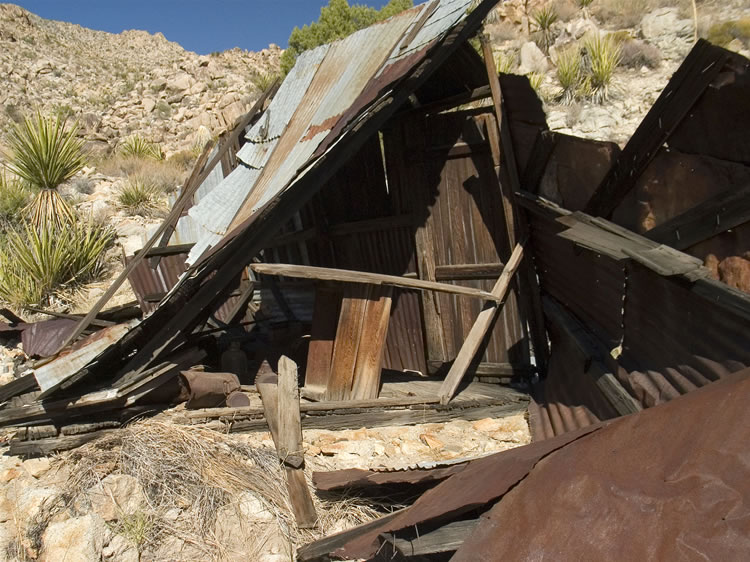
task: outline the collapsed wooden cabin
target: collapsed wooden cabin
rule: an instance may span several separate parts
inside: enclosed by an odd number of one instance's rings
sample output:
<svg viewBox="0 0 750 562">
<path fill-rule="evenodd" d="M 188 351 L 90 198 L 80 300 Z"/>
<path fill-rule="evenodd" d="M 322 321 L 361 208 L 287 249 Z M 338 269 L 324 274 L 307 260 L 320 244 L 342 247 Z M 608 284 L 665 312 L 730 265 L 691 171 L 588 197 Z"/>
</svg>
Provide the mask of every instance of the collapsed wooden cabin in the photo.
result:
<svg viewBox="0 0 750 562">
<path fill-rule="evenodd" d="M 75 446 L 145 412 L 155 412 L 180 398 L 222 408 L 196 410 L 190 420 L 230 420 L 232 432 L 270 428 L 288 476 L 300 525 L 315 524 L 300 479 L 301 428 L 342 428 L 494 416 L 527 409 L 536 443 L 516 479 L 494 493 L 463 497 L 461 486 L 441 504 L 434 494 L 422 502 L 428 512 L 353 531 L 300 552 L 302 560 L 324 559 L 333 554 L 373 557 L 386 541 L 400 555 L 424 555 L 456 550 L 476 532 L 488 533 L 476 520 L 531 471 L 535 462 L 610 419 L 641 412 L 750 366 L 747 239 L 750 150 L 748 60 L 700 40 L 625 148 L 548 132 L 542 105 L 525 77 L 498 75 L 490 47 L 482 41 L 483 58 L 469 43 L 495 2 L 487 0 L 468 12 L 469 0 L 434 0 L 337 42 L 305 52 L 281 85 L 273 86 L 236 128 L 206 150 L 168 218 L 143 250 L 131 258 L 119 283 L 129 278 L 146 317 L 134 326 L 115 325 L 78 340 L 118 287 L 117 282 L 67 336 L 59 356 L 0 390 L 0 424 L 20 427 L 10 450 L 17 453 L 41 453 Z M 412 527 L 419 522 L 437 534 L 414 550 Z M 485 485 L 494 472 L 470 469 L 477 484 Z M 470 468 L 464 464 L 440 473 L 435 482 Z M 353 481 L 348 474 L 334 481 L 340 487 Z M 242 395 L 258 391 L 261 403 Z"/>
</svg>

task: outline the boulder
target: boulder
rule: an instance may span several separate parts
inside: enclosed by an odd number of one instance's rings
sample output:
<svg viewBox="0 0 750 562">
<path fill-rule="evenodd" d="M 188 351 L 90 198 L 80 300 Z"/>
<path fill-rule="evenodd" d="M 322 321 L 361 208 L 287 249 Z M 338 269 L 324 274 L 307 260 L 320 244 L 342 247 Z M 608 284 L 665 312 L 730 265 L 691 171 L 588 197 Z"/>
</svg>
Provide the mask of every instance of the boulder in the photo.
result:
<svg viewBox="0 0 750 562">
<path fill-rule="evenodd" d="M 549 64 L 546 56 L 532 40 L 523 44 L 520 51 L 520 64 L 519 73 L 524 74 L 533 72 L 542 73 L 546 72 L 549 67 Z"/>
<path fill-rule="evenodd" d="M 148 97 L 145 97 L 141 102 L 142 105 L 145 113 L 149 113 L 153 110 L 156 105 L 156 100 L 152 98 Z"/>
<path fill-rule="evenodd" d="M 103 519 L 94 514 L 89 514 L 59 522 L 51 523 L 44 532 L 40 560 L 44 562 L 58 562 L 63 560 L 94 561 L 101 559 L 103 547 L 110 532 Z"/>
<path fill-rule="evenodd" d="M 146 498 L 140 483 L 132 476 L 120 474 L 110 474 L 89 492 L 93 512 L 106 521 L 121 519 L 123 515 L 136 513 L 142 509 L 146 503 Z"/>
<path fill-rule="evenodd" d="M 179 92 L 187 90 L 192 86 L 192 80 L 190 75 L 184 72 L 180 72 L 167 82 L 167 89 L 175 92 Z"/>
</svg>

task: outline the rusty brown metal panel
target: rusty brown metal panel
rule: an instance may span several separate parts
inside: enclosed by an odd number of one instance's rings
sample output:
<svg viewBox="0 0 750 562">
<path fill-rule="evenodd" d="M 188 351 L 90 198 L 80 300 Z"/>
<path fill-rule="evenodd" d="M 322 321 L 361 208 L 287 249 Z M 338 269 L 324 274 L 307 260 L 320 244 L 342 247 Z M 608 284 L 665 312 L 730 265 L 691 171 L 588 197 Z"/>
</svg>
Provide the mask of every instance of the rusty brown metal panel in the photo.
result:
<svg viewBox="0 0 750 562">
<path fill-rule="evenodd" d="M 750 466 L 747 462 L 747 444 L 750 439 L 750 412 L 745 401 L 750 391 L 750 370 L 745 370 L 677 400 L 615 421 L 593 433 L 558 450 L 542 461 L 511 491 L 480 519 L 480 524 L 451 559 L 458 562 L 481 560 L 528 560 L 546 552 L 564 560 L 743 560 L 750 550 L 750 504 L 746 501 L 750 491 Z M 519 448 L 510 453 L 499 453 L 493 476 L 503 473 L 502 457 L 521 452 Z"/>
</svg>

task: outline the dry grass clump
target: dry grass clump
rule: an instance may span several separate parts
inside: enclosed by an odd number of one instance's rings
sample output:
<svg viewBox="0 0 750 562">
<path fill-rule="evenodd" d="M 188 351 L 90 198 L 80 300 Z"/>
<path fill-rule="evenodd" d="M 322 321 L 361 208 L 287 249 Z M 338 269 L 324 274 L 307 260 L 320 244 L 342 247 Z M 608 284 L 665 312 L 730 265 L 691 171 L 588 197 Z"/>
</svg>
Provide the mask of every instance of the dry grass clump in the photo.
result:
<svg viewBox="0 0 750 562">
<path fill-rule="evenodd" d="M 707 30 L 706 39 L 715 44 L 725 47 L 729 45 L 732 41 L 736 39 L 742 42 L 745 47 L 750 46 L 750 16 L 713 25 Z"/>
<path fill-rule="evenodd" d="M 658 47 L 637 39 L 630 39 L 621 42 L 621 63 L 624 67 L 639 69 L 644 66 L 650 69 L 655 69 L 661 64 L 662 54 Z"/>
<path fill-rule="evenodd" d="M 252 492 L 274 516 L 279 532 L 289 543 L 290 551 L 300 545 L 326 535 L 336 526 L 351 526 L 371 520 L 380 515 L 375 509 L 354 501 L 333 502 L 314 497 L 319 519 L 318 528 L 310 530 L 297 529 L 288 499 L 283 471 L 274 450 L 247 446 L 231 436 L 195 426 L 183 426 L 148 419 L 134 424 L 62 456 L 61 461 L 71 466 L 72 477 L 63 492 L 61 504 L 70 505 L 86 496 L 87 492 L 107 475 L 115 473 L 130 475 L 139 481 L 146 495 L 148 506 L 142 513 L 129 515 L 116 523 L 114 529 L 135 542 L 140 540 L 139 550 L 154 550 L 169 537 L 175 537 L 204 552 L 207 559 L 222 556 L 223 548 L 214 531 L 218 510 L 231 504 L 241 493 Z M 259 533 L 248 540 L 256 540 L 258 551 L 266 538 Z M 166 515 L 180 509 L 181 515 L 176 518 Z"/>
<path fill-rule="evenodd" d="M 114 155 L 98 162 L 95 167 L 102 173 L 109 176 L 134 177 L 148 178 L 150 182 L 160 190 L 169 193 L 174 191 L 183 184 L 188 173 L 180 162 L 137 158 L 130 156 Z"/>
</svg>

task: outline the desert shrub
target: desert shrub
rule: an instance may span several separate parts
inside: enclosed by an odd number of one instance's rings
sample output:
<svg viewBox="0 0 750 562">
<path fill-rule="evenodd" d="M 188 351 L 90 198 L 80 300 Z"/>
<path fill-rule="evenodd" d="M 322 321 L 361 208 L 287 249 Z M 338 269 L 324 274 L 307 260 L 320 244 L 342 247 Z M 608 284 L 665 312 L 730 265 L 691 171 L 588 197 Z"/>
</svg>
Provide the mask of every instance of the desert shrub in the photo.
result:
<svg viewBox="0 0 750 562">
<path fill-rule="evenodd" d="M 597 2 L 592 4 L 591 10 L 599 21 L 606 22 L 609 27 L 614 28 L 631 28 L 637 26 L 643 17 L 649 10 L 650 4 L 653 0 L 597 0 Z"/>
<path fill-rule="evenodd" d="M 576 17 L 580 14 L 580 9 L 578 4 L 572 0 L 556 0 L 554 3 L 554 9 L 560 21 L 568 21 Z"/>
<path fill-rule="evenodd" d="M 163 157 L 161 146 L 157 143 L 152 142 L 136 134 L 128 138 L 120 145 L 119 150 L 120 154 L 127 157 L 144 158 L 149 158 L 160 161 Z"/>
<path fill-rule="evenodd" d="M 537 42 L 539 46 L 545 53 L 549 53 L 549 48 L 552 44 L 554 37 L 552 26 L 558 19 L 558 16 L 553 5 L 547 5 L 533 13 L 532 17 L 534 22 L 538 29 Z"/>
<path fill-rule="evenodd" d="M 593 2 L 593 0 L 577 0 L 578 5 L 581 9 L 585 9 L 589 7 Z"/>
<path fill-rule="evenodd" d="M 611 81 L 621 57 L 621 48 L 617 41 L 606 35 L 597 34 L 588 35 L 584 40 L 583 44 L 589 66 L 583 83 L 583 91 L 585 95 L 589 96 L 596 102 L 601 102 L 607 99 Z"/>
<path fill-rule="evenodd" d="M 57 291 L 94 280 L 104 272 L 104 252 L 114 239 L 115 234 L 112 228 L 76 220 L 57 227 L 49 224 L 36 227 L 28 223 L 19 228 L 8 231 L 0 249 L 0 298 L 15 306 L 42 304 L 44 300 Z"/>
<path fill-rule="evenodd" d="M 9 169 L 39 192 L 27 209 L 33 223 L 38 226 L 44 223 L 51 222 L 58 226 L 63 222 L 72 221 L 74 217 L 73 211 L 57 190 L 58 186 L 72 177 L 86 165 L 86 159 L 83 152 L 83 140 L 77 137 L 78 127 L 77 123 L 68 128 L 66 120 L 59 118 L 45 118 L 38 111 L 35 116 L 24 118 L 23 122 L 15 125 L 9 140 L 10 153 L 9 158 Z"/>
<path fill-rule="evenodd" d="M 187 150 L 182 150 L 173 154 L 167 159 L 168 163 L 173 165 L 184 171 L 188 172 L 192 171 L 197 158 L 202 150 L 202 148 L 197 151 L 193 149 Z"/>
<path fill-rule="evenodd" d="M 580 50 L 578 45 L 572 45 L 559 51 L 556 61 L 556 75 L 562 89 L 561 96 L 561 102 L 565 104 L 571 103 L 575 98 L 583 77 Z"/>
<path fill-rule="evenodd" d="M 651 69 L 657 68 L 660 64 L 662 59 L 661 51 L 656 46 L 637 39 L 631 39 L 621 43 L 621 59 L 620 63 L 624 66 L 630 68 L 640 68 L 644 66 Z"/>
<path fill-rule="evenodd" d="M 257 73 L 254 73 L 251 78 L 251 82 L 256 88 L 262 92 L 268 90 L 279 77 L 276 73 L 270 72 L 261 72 Z"/>
<path fill-rule="evenodd" d="M 5 173 L 0 173 L 0 228 L 4 228 L 18 222 L 21 218 L 23 209 L 28 205 L 32 195 L 27 186 L 21 181 L 16 178 L 7 176 Z"/>
<path fill-rule="evenodd" d="M 96 163 L 96 168 L 102 173 L 109 176 L 130 177 L 137 177 L 146 178 L 161 191 L 171 192 L 177 189 L 183 182 L 187 174 L 186 170 L 171 160 L 163 160 L 143 159 L 117 154 L 103 159 Z"/>
<path fill-rule="evenodd" d="M 169 103 L 164 100 L 159 100 L 155 106 L 153 111 L 157 118 L 164 120 L 170 118 L 172 113 L 172 109 Z"/>
<path fill-rule="evenodd" d="M 735 39 L 742 41 L 745 46 L 750 45 L 750 17 L 744 17 L 737 20 L 724 22 L 719 24 L 715 24 L 710 27 L 706 35 L 706 39 L 715 44 L 725 47 Z"/>
<path fill-rule="evenodd" d="M 160 207 L 160 198 L 162 193 L 153 183 L 146 179 L 141 177 L 132 177 L 119 189 L 117 198 L 119 206 L 131 215 L 149 216 L 155 213 Z"/>
<path fill-rule="evenodd" d="M 511 74 L 516 65 L 516 58 L 515 53 L 499 53 L 496 57 L 496 61 L 497 69 L 498 73 L 503 74 Z"/>
</svg>

